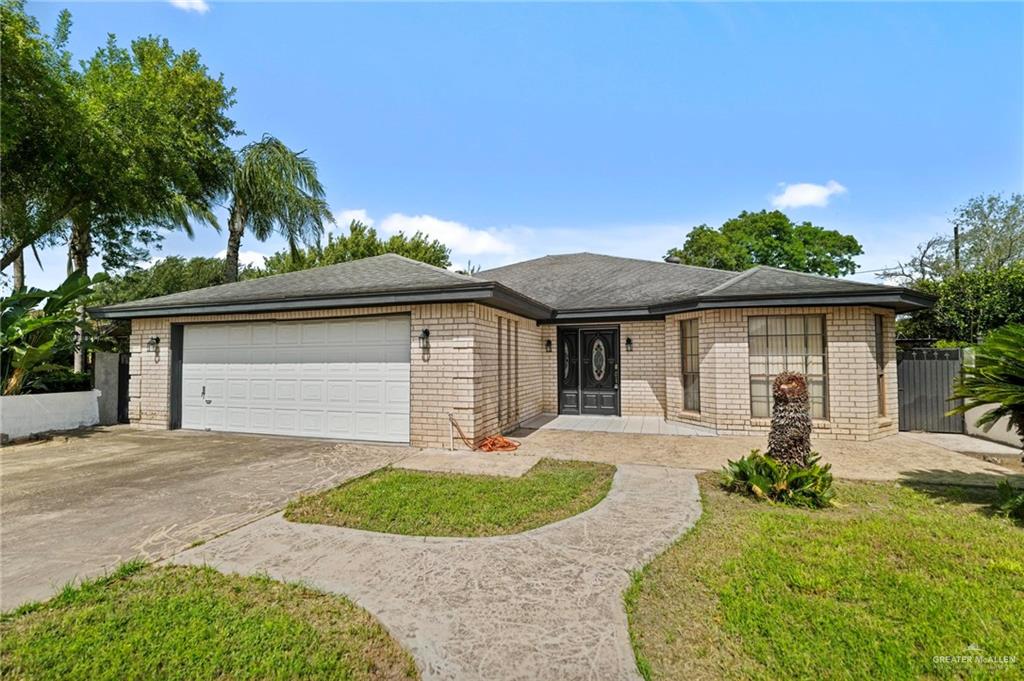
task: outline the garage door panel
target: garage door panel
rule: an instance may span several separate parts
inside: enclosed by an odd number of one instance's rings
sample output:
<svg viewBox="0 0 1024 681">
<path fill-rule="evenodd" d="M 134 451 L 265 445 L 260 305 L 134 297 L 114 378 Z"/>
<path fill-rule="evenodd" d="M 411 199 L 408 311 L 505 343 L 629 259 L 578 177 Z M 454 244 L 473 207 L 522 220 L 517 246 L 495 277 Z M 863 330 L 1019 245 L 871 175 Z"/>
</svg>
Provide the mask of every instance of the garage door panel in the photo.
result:
<svg viewBox="0 0 1024 681">
<path fill-rule="evenodd" d="M 279 379 L 274 382 L 275 400 L 279 402 L 286 401 L 291 401 L 296 399 L 298 395 L 297 388 L 297 382 L 293 380 L 283 380 Z"/>
<path fill-rule="evenodd" d="M 248 429 L 251 424 L 249 422 L 249 409 L 242 407 L 229 407 L 225 409 L 226 415 L 226 419 L 225 424 L 227 428 L 234 430 L 239 430 Z"/>
<path fill-rule="evenodd" d="M 324 398 L 324 381 L 302 380 L 301 385 L 300 400 L 304 403 L 309 403 L 320 404 Z"/>
<path fill-rule="evenodd" d="M 225 410 L 224 406 L 210 405 L 206 405 L 204 412 L 204 426 L 209 429 L 218 430 L 224 430 L 227 424 Z"/>
<path fill-rule="evenodd" d="M 374 407 L 382 404 L 384 391 L 381 383 L 373 381 L 360 380 L 355 382 L 355 402 L 360 407 Z"/>
<path fill-rule="evenodd" d="M 408 316 L 317 321 L 195 325 L 185 327 L 182 375 L 182 427 L 339 438 L 407 442 L 409 437 L 409 365 L 411 332 Z"/>
</svg>

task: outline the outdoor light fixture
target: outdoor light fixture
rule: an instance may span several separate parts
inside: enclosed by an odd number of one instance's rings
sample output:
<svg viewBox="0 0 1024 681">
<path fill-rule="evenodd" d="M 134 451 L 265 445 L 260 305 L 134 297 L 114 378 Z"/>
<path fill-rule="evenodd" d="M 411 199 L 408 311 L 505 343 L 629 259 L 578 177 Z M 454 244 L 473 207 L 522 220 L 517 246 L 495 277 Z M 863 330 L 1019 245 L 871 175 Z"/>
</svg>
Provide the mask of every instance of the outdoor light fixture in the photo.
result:
<svg viewBox="0 0 1024 681">
<path fill-rule="evenodd" d="M 147 346 L 151 351 L 155 351 L 158 347 L 160 342 L 160 338 L 155 336 L 149 338 L 147 342 Z"/>
<path fill-rule="evenodd" d="M 625 341 L 625 347 L 627 352 L 632 352 L 633 348 L 633 342 L 631 337 L 627 337 Z"/>
<path fill-rule="evenodd" d="M 418 337 L 419 341 L 419 346 L 424 349 L 429 348 L 429 339 L 430 333 L 429 329 L 425 328 L 421 330 L 421 331 Z"/>
<path fill-rule="evenodd" d="M 545 351 L 549 353 L 552 352 L 552 343 L 551 339 L 546 339 L 545 342 Z"/>
</svg>

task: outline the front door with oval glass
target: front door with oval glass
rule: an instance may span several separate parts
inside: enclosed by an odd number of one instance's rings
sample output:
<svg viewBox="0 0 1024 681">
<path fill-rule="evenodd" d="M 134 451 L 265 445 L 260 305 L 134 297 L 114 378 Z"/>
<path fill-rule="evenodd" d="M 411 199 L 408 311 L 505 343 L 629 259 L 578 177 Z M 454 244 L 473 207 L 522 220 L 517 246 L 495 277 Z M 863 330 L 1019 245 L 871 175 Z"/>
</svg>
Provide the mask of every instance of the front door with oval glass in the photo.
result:
<svg viewBox="0 0 1024 681">
<path fill-rule="evenodd" d="M 558 330 L 559 414 L 584 414 L 615 415 L 619 414 L 619 360 L 618 354 L 619 338 L 617 329 L 563 329 Z"/>
</svg>

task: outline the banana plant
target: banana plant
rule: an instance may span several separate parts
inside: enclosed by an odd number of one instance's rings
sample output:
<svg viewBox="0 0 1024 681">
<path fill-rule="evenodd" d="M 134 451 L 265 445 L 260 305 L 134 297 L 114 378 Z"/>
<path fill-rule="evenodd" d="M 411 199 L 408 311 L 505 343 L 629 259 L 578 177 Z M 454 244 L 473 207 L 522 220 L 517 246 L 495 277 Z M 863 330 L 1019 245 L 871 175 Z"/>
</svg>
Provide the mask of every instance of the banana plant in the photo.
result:
<svg viewBox="0 0 1024 681">
<path fill-rule="evenodd" d="M 100 273 L 90 278 L 83 270 L 72 273 L 57 289 L 47 290 L 32 288 L 16 292 L 0 301 L 0 387 L 4 395 L 19 394 L 33 373 L 59 368 L 54 364 L 54 359 L 61 349 L 59 341 L 61 331 L 66 331 L 70 337 L 76 325 L 83 325 L 77 316 L 76 303 L 93 292 L 92 286 L 108 279 L 106 274 Z"/>
</svg>

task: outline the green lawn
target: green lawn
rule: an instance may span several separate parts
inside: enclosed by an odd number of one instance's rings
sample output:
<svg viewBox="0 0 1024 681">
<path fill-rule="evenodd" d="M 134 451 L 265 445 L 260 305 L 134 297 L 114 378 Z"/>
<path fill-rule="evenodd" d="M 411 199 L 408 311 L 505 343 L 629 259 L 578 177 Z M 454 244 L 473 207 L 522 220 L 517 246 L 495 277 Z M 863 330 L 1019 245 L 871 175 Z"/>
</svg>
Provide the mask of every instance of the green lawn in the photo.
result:
<svg viewBox="0 0 1024 681">
<path fill-rule="evenodd" d="M 207 679 L 402 679 L 419 678 L 413 661 L 370 615 L 345 599 L 262 578 L 227 576 L 208 568 L 173 567 L 152 569 L 137 564 L 128 564 L 112 576 L 68 589 L 46 603 L 24 607 L 0 617 L 0 668 L 4 679 L 152 679 L 193 681 Z"/>
<path fill-rule="evenodd" d="M 420 472 L 398 469 L 384 469 L 319 494 L 302 497 L 288 505 L 284 517 L 297 522 L 329 524 L 388 533 L 422 536 L 456 536 L 473 537 L 512 534 L 541 526 L 579 513 L 595 505 L 608 493 L 615 468 L 604 464 L 543 459 L 521 478 Z"/>
<path fill-rule="evenodd" d="M 912 489 L 894 484 L 837 483 L 839 508 L 822 511 L 798 510 L 756 502 L 718 489 L 716 474 L 701 477 L 705 513 L 694 529 L 635 576 L 625 600 L 638 663 L 647 679 L 778 678 L 1021 678 L 1024 674 L 1024 529 L 989 513 L 994 490 Z M 1015 656 L 1015 663 L 940 661 L 935 656 Z M 973 643 L 983 652 L 964 652 Z"/>
</svg>

